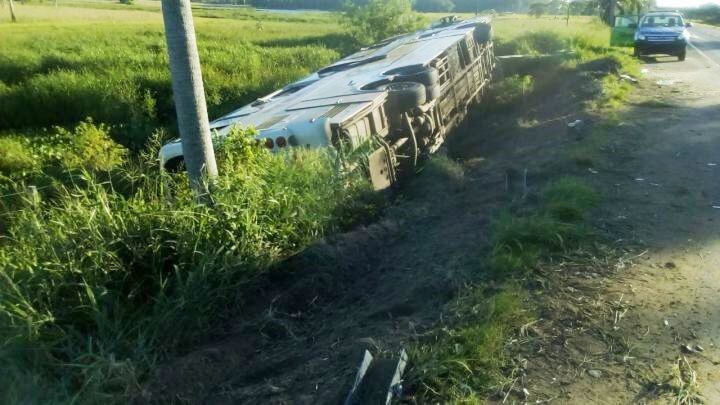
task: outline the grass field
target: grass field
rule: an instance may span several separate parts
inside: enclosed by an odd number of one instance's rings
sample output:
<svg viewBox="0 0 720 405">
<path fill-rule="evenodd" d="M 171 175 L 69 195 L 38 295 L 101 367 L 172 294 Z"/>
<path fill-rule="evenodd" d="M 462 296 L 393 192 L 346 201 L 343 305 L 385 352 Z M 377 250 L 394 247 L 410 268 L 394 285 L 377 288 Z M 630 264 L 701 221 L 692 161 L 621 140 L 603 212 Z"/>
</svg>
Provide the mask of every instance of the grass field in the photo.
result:
<svg viewBox="0 0 720 405">
<path fill-rule="evenodd" d="M 73 125 L 87 117 L 112 125 L 113 137 L 125 145 L 138 150 L 153 130 L 159 127 L 173 128 L 174 117 L 160 11 L 91 9 L 26 5 L 18 7 L 19 18 L 28 20 L 15 25 L 0 24 L 0 132 L 30 134 L 36 129 L 56 125 Z M 338 58 L 343 38 L 335 38 L 340 32 L 339 26 L 328 19 L 321 24 L 306 22 L 300 17 L 288 16 L 286 21 L 257 20 L 244 15 L 241 19 L 197 18 L 196 23 L 210 116 L 217 116 L 257 98 Z M 293 23 L 293 35 L 289 38 L 286 27 L 288 23 Z"/>
<path fill-rule="evenodd" d="M 235 311 L 236 291 L 254 275 L 324 235 L 355 222 L 357 216 L 372 217 L 372 207 L 365 180 L 337 173 L 333 159 L 322 152 L 296 152 L 290 160 L 270 154 L 248 142 L 248 134 L 241 133 L 219 153 L 223 171 L 212 206 L 197 206 L 183 179 L 161 176 L 154 161 L 160 140 L 176 132 L 161 15 L 154 2 L 125 7 L 109 2 L 95 2 L 84 8 L 17 4 L 18 24 L 0 23 L 0 352 L 3 367 L 0 377 L 2 403 L 80 400 L 84 402 L 117 401 L 136 390 L 150 366 L 165 353 L 196 338 L 225 314 Z M 261 15 L 262 20 L 247 12 L 197 11 L 196 25 L 210 114 L 221 115 L 339 58 L 351 42 L 331 18 L 314 15 Z M 26 193 L 29 185 L 37 187 L 37 194 Z"/>
<path fill-rule="evenodd" d="M 223 170 L 213 206 L 197 206 L 183 178 L 160 175 L 154 162 L 159 142 L 176 132 L 159 3 L 143 0 L 133 7 L 98 1 L 90 3 L 64 3 L 60 6 L 17 4 L 18 24 L 0 22 L 0 314 L 0 361 L 7 366 L 0 373 L 3 403 L 77 400 L 83 402 L 122 401 L 135 392 L 155 361 L 203 335 L 203 330 L 227 314 L 239 311 L 234 300 L 249 278 L 319 238 L 374 215 L 379 199 L 368 192 L 367 180 L 338 173 L 331 158 L 324 152 L 297 151 L 291 158 L 272 156 L 248 142 L 248 134 L 239 133 L 219 153 Z M 331 13 L 274 14 L 242 10 L 197 10 L 195 20 L 211 119 L 309 73 L 358 47 Z M 566 27 L 561 20 L 503 16 L 496 21 L 500 52 L 544 53 L 573 48 L 585 59 L 606 56 L 609 30 L 585 17 Z"/>
</svg>

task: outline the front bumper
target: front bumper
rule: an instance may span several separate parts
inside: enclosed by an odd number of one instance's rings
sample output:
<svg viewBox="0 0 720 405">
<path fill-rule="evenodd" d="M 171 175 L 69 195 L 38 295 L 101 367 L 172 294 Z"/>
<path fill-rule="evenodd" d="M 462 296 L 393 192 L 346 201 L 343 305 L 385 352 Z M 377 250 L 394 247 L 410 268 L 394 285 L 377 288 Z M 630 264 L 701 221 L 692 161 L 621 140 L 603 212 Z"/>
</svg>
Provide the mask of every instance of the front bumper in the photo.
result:
<svg viewBox="0 0 720 405">
<path fill-rule="evenodd" d="M 687 40 L 663 41 L 635 40 L 635 47 L 643 54 L 666 54 L 675 55 L 683 52 L 686 48 L 687 44 Z"/>
</svg>

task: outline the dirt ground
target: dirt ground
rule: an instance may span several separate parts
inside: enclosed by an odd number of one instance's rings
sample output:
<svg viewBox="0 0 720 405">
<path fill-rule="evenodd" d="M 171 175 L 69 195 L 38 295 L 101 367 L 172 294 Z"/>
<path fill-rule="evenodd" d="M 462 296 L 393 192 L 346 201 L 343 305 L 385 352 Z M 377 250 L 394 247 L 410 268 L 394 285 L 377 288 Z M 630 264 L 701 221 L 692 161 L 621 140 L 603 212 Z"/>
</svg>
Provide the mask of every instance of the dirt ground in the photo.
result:
<svg viewBox="0 0 720 405">
<path fill-rule="evenodd" d="M 564 275 L 555 280 L 556 288 L 549 299 L 542 299 L 548 318 L 532 326 L 537 333 L 526 341 L 535 353 L 529 353 L 525 384 L 538 398 L 556 403 L 660 403 L 691 399 L 720 404 L 720 313 L 718 309 L 720 246 L 720 92 L 716 80 L 717 70 L 697 57 L 682 65 L 666 58 L 650 59 L 644 70 L 645 78 L 631 99 L 629 109 L 623 112 L 604 149 L 605 161 L 588 169 L 593 175 L 586 177 L 605 195 L 605 203 L 594 219 L 595 225 L 616 241 L 618 261 L 602 263 L 602 258 L 591 258 L 577 267 L 596 271 Z M 571 268 L 578 263 L 566 263 L 560 267 Z"/>
<path fill-rule="evenodd" d="M 389 357 L 443 321 L 443 306 L 457 294 L 466 279 L 483 268 L 482 261 L 489 247 L 488 227 L 496 213 L 521 197 L 524 172 L 531 192 L 549 180 L 569 173 L 584 178 L 603 194 L 603 204 L 593 215 L 592 224 L 610 244 L 605 255 L 580 253 L 548 267 L 537 279 L 546 287 L 533 293 L 540 317 L 507 344 L 525 372 L 488 401 L 512 403 L 620 403 L 671 402 L 700 393 L 708 403 L 720 403 L 720 340 L 720 312 L 714 304 L 720 291 L 720 237 L 720 183 L 720 90 L 705 65 L 692 55 L 686 64 L 651 62 L 625 109 L 610 119 L 584 113 L 583 102 L 598 96 L 597 78 L 603 75 L 605 66 L 585 66 L 555 82 L 512 112 L 476 116 L 447 143 L 448 160 L 440 158 L 394 197 L 394 202 L 377 222 L 319 243 L 253 283 L 240 299 L 244 309 L 211 339 L 159 368 L 139 398 L 139 402 L 314 404 L 340 403 L 348 391 L 364 348 Z M 567 123 L 578 119 L 605 129 L 595 157 L 579 163 L 567 158 L 573 149 L 593 141 L 567 132 Z M 529 398 L 512 394 L 526 387 Z M 686 393 L 670 387 L 687 384 Z"/>
</svg>

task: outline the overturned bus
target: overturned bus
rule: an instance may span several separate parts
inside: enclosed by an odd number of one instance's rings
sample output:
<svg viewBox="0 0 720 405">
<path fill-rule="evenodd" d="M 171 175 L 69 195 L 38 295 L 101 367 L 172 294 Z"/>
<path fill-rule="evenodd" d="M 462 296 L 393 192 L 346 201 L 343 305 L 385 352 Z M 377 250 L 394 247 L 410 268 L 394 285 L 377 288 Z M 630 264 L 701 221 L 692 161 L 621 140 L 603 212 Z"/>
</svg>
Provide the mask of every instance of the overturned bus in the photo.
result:
<svg viewBox="0 0 720 405">
<path fill-rule="evenodd" d="M 274 152 L 291 147 L 334 147 L 341 154 L 368 145 L 368 169 L 374 188 L 383 189 L 394 184 L 403 172 L 413 170 L 421 157 L 434 152 L 440 147 L 449 131 L 464 119 L 471 105 L 480 101 L 491 80 L 495 65 L 490 20 L 484 17 L 462 20 L 448 16 L 427 29 L 410 34 L 394 37 L 353 54 L 302 79 L 211 122 L 211 128 L 219 141 L 236 125 L 256 128 L 258 140 Z M 182 147 L 179 139 L 164 145 L 160 152 L 161 165 L 168 171 L 178 170 L 183 160 Z"/>
</svg>

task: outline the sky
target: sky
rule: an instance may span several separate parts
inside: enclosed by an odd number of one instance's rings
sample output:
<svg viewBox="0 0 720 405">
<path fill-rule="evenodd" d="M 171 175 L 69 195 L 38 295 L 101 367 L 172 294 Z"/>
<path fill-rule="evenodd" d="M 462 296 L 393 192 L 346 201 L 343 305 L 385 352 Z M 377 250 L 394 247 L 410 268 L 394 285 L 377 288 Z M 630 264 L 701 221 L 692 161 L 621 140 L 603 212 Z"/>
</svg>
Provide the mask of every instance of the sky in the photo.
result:
<svg viewBox="0 0 720 405">
<path fill-rule="evenodd" d="M 705 4 L 712 3 L 720 5 L 720 0 L 657 0 L 657 7 L 693 7 Z"/>
</svg>

